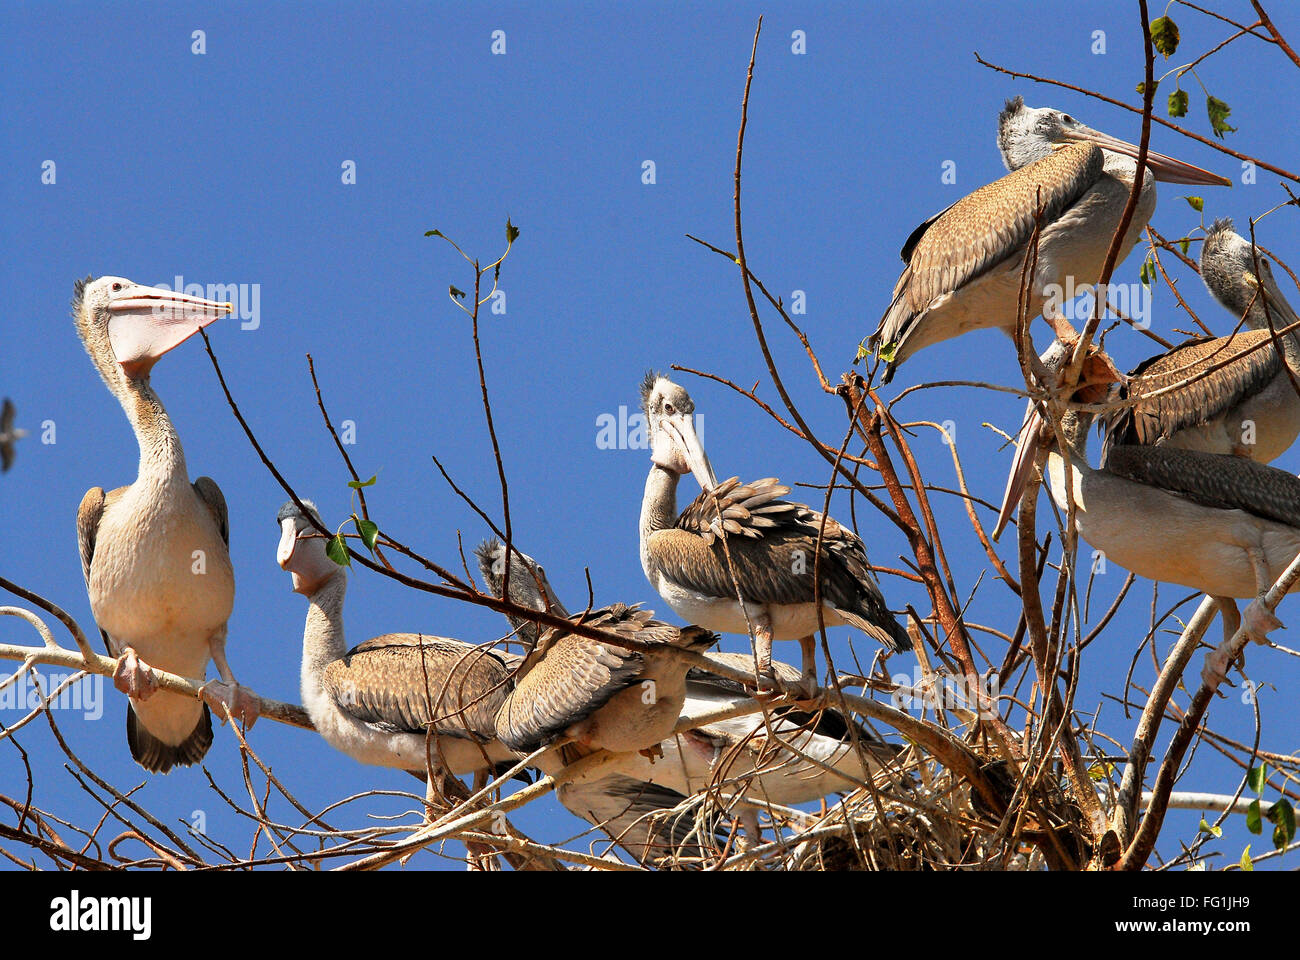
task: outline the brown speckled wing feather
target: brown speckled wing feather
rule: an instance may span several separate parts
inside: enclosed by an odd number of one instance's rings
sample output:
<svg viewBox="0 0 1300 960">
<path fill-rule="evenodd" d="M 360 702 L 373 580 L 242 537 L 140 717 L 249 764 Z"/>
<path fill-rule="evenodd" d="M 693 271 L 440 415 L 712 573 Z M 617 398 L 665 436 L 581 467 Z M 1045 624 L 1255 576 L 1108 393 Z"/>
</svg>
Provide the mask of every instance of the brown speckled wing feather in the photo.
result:
<svg viewBox="0 0 1300 960">
<path fill-rule="evenodd" d="M 433 721 L 439 734 L 487 741 L 495 736 L 494 716 L 509 692 L 510 669 L 496 653 L 444 638 L 403 634 L 391 634 L 369 639 L 326 667 L 322 680 L 325 688 L 345 712 L 365 722 L 394 730 L 422 734 L 428 722 Z"/>
<path fill-rule="evenodd" d="M 1274 345 L 1264 343 L 1271 338 L 1268 330 L 1242 331 L 1231 337 L 1192 339 L 1144 362 L 1130 372 L 1128 385 L 1119 389 L 1120 397 L 1139 399 L 1134 406 L 1116 410 L 1105 419 L 1106 450 L 1122 445 L 1154 445 L 1187 428 L 1198 426 L 1217 418 L 1263 388 L 1281 372 L 1285 359 Z M 1195 376 L 1227 361 L 1233 362 L 1176 391 L 1142 401 L 1143 396 Z M 1247 349 L 1251 352 L 1232 360 Z"/>
<path fill-rule="evenodd" d="M 619 692 L 636 682 L 643 668 L 643 656 L 638 652 L 550 629 L 519 670 L 514 691 L 504 701 L 496 718 L 497 736 L 512 750 L 529 751 L 560 736 L 564 730 L 592 714 Z M 675 628 L 651 619 L 651 613 L 618 604 L 591 612 L 584 622 L 635 640 L 669 642 L 678 632 Z"/>
<path fill-rule="evenodd" d="M 1005 261 L 1028 242 L 1034 227 L 1036 210 L 1041 197 L 1045 223 L 1050 223 L 1074 203 L 1100 178 L 1103 166 L 1103 152 L 1095 145 L 1075 142 L 1011 173 L 961 199 L 928 225 L 917 239 L 909 238 L 911 257 L 895 288 L 891 304 L 870 341 L 872 347 L 903 341 L 917 315 L 927 310 L 935 299 L 960 287 Z"/>
<path fill-rule="evenodd" d="M 910 649 L 910 638 L 890 613 L 874 577 L 861 538 L 831 518 L 826 518 L 818 565 L 814 556 L 823 515 L 803 505 L 778 499 L 790 490 L 769 477 L 743 486 L 735 477 L 702 494 L 682 513 L 675 527 L 651 535 L 653 548 L 672 552 L 677 558 L 674 580 L 706 597 L 736 597 L 735 581 L 745 585 L 744 598 L 750 602 L 781 605 L 813 602 L 815 569 L 821 578 L 821 598 L 861 629 L 894 649 Z M 725 551 L 719 533 L 727 533 Z"/>
</svg>

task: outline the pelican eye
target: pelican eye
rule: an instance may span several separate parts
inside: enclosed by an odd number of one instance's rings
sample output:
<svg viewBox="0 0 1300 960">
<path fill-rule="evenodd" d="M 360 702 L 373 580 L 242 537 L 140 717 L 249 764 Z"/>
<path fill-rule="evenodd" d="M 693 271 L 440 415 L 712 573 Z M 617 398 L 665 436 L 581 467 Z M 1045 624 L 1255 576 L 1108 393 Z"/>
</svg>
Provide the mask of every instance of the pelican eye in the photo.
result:
<svg viewBox="0 0 1300 960">
<path fill-rule="evenodd" d="M 1068 123 L 1066 124 L 1075 122 L 1071 116 L 1067 115 L 1063 115 L 1062 118 L 1063 122 Z"/>
<path fill-rule="evenodd" d="M 674 413 L 674 408 L 672 402 L 665 402 L 664 407 L 664 412 L 670 415 Z"/>
<path fill-rule="evenodd" d="M 112 290 L 115 292 L 122 290 L 122 284 L 115 282 L 112 286 Z"/>
</svg>

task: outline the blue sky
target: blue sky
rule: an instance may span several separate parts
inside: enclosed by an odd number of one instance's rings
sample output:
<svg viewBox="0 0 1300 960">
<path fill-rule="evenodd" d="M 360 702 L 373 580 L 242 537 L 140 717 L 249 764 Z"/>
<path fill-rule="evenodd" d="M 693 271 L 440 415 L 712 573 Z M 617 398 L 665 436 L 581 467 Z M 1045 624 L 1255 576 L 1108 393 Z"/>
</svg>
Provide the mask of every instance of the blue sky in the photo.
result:
<svg viewBox="0 0 1300 960">
<path fill-rule="evenodd" d="M 500 508 L 467 322 L 445 294 L 473 278 L 451 247 L 422 235 L 436 226 L 486 261 L 500 253 L 507 215 L 523 230 L 501 276 L 507 312 L 483 317 L 484 354 L 510 485 L 516 543 L 543 560 L 560 595 L 581 599 L 589 566 L 597 601 L 644 601 L 668 614 L 640 572 L 635 534 L 647 453 L 597 448 L 597 419 L 635 406 L 644 369 L 680 363 L 753 385 L 775 403 L 733 265 L 684 238 L 687 232 L 733 247 L 731 191 L 739 103 L 758 4 L 227 4 L 4 5 L 2 14 L 4 319 L 0 393 L 14 398 L 29 436 L 0 486 L 4 574 L 55 600 L 91 628 L 73 524 L 85 489 L 131 482 L 138 454 L 126 420 L 90 366 L 67 314 L 74 278 L 111 273 L 141 281 L 257 284 L 257 324 L 227 317 L 209 330 L 241 409 L 282 471 L 336 523 L 349 511 L 346 476 L 316 410 L 303 354 L 313 354 L 334 420 L 355 422 L 357 470 L 380 477 L 369 499 L 379 525 L 449 566 L 487 530 L 436 474 L 432 454 L 489 510 Z M 1004 172 L 994 141 L 996 113 L 1008 96 L 1059 107 L 1112 134 L 1137 140 L 1137 117 L 1073 93 L 1014 80 L 977 65 L 971 51 L 1010 67 L 1070 80 L 1135 104 L 1142 57 L 1135 4 L 904 3 L 769 5 L 751 99 L 745 173 L 746 246 L 752 269 L 776 292 L 805 291 L 804 327 L 830 376 L 846 368 L 889 302 L 902 241 L 919 221 Z M 265 696 L 296 701 L 304 603 L 275 564 L 275 512 L 285 497 L 255 456 L 226 405 L 199 341 L 168 354 L 152 378 L 181 435 L 192 475 L 213 475 L 229 501 L 237 595 L 227 646 L 235 674 Z M 718 474 L 824 484 L 828 470 L 809 448 L 724 387 L 681 374 L 704 416 L 703 436 Z M 1230 147 L 1296 169 L 1296 134 L 1257 91 L 1295 90 L 1295 69 L 1264 43 L 1246 37 L 1197 68 L 1209 91 L 1232 105 Z M 352 642 L 388 631 L 423 631 L 479 642 L 503 632 L 496 615 L 362 574 L 352 577 L 346 616 Z M 250 734 L 255 748 L 309 808 L 370 788 L 411 789 L 405 774 L 357 766 L 312 735 L 265 721 Z M 1007 454 L 983 423 L 1018 426 L 1022 402 L 1004 394 L 953 389 L 920 392 L 897 409 L 903 418 L 953 422 L 972 490 L 994 501 L 1001 493 Z M 1102 708 L 1102 727 L 1127 742 L 1134 726 L 1102 692 L 1118 693 L 1150 614 L 1151 587 L 1143 581 L 1084 660 L 1080 709 Z M 989 331 L 937 346 L 909 361 L 885 396 L 921 380 L 973 378 L 1014 385 L 1020 376 L 1005 337 Z M 1156 128 L 1151 146 L 1234 178 L 1233 189 L 1203 188 L 1206 215 L 1246 219 L 1286 199 L 1272 174 L 1243 185 L 1239 161 Z M 122 789 L 147 779 L 126 753 L 122 697 L 107 689 L 101 719 L 59 714 L 68 742 Z M 191 768 L 151 779 L 140 796 L 166 821 L 204 811 L 213 837 L 250 835 Z M 1265 748 L 1291 753 L 1300 737 L 1291 694 L 1300 682 L 1296 659 L 1252 649 L 1249 675 L 1274 685 L 1261 693 Z M 37 804 L 78 822 L 98 818 L 41 722 L 19 734 L 37 775 Z M 767 328 L 787 384 L 823 440 L 843 438 L 843 403 L 818 389 L 800 349 L 776 321 Z M 935 495 L 959 592 L 968 593 L 987 564 L 958 501 Z M 557 842 L 584 827 L 549 797 L 513 818 L 530 835 Z M 1181 788 L 1231 793 L 1241 772 L 1203 746 Z M 860 530 L 875 563 L 896 567 L 907 544 L 888 522 L 859 509 Z M 1184 52 L 1205 52 L 1232 31 L 1190 10 L 1175 8 Z M 1259 241 L 1300 264 L 1300 223 L 1285 209 L 1259 225 Z M 1012 629 L 1012 595 L 985 574 L 971 619 Z M 1219 334 L 1231 324 L 1192 274 L 1167 259 L 1184 297 Z M 1168 237 L 1194 229 L 1200 217 L 1166 184 L 1153 223 Z M 1254 715 L 1234 692 L 1211 709 L 1213 727 L 1249 743 Z M 913 446 L 933 483 L 954 483 L 948 449 L 924 430 Z M 219 782 L 238 791 L 238 750 L 223 730 L 205 761 Z M 1190 323 L 1161 283 L 1154 292 L 1153 328 L 1170 340 Z M 1270 846 L 1237 823 L 1215 845 L 1225 863 Z M 1152 352 L 1146 339 L 1120 329 L 1107 342 L 1122 369 Z M 1162 850 L 1193 839 L 1199 815 L 1173 813 Z M 925 600 L 918 585 L 887 577 L 882 585 L 893 608 Z M 23 782 L 16 752 L 0 753 L 0 790 L 13 794 Z M 1094 617 L 1108 604 L 1124 575 L 1114 568 L 1094 586 Z M 1189 128 L 1208 136 L 1199 86 L 1188 76 Z M 0 641 L 32 641 L 28 627 L 2 618 Z M 1276 4 L 1281 30 L 1300 38 L 1300 16 Z M 1115 277 L 1135 282 L 1141 257 L 1134 254 Z M 1149 685 L 1152 659 L 1142 655 L 1134 679 Z M 492 31 L 505 31 L 506 54 L 492 55 Z M 807 54 L 791 52 L 793 31 L 806 32 Z M 1250 20 L 1249 3 L 1232 1 L 1227 14 Z M 1187 592 L 1161 587 L 1159 608 Z M 204 30 L 205 54 L 192 53 L 193 31 Z M 941 182 L 945 160 L 955 163 L 956 184 Z M 654 161 L 655 183 L 642 183 L 643 162 Z M 39 442 L 48 420 L 57 442 Z M 1300 469 L 1294 451 L 1277 465 Z"/>
</svg>

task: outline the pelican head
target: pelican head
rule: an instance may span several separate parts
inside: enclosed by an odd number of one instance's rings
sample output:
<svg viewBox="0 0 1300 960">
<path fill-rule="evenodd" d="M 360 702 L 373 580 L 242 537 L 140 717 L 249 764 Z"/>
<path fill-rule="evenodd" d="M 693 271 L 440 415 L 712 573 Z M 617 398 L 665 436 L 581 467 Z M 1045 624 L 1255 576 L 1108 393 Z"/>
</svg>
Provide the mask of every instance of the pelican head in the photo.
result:
<svg viewBox="0 0 1300 960">
<path fill-rule="evenodd" d="M 1216 219 L 1207 232 L 1201 253 L 1200 268 L 1203 281 L 1212 295 L 1237 318 L 1244 317 L 1254 329 L 1266 329 L 1271 315 L 1273 327 L 1278 330 L 1300 321 L 1300 317 L 1282 295 L 1273 277 L 1269 262 L 1262 250 L 1252 249 L 1250 241 L 1236 233 L 1231 218 Z M 1267 314 L 1263 303 L 1267 300 Z"/>
<path fill-rule="evenodd" d="M 474 550 L 480 571 L 484 577 L 487 592 L 523 607 L 564 616 L 567 612 L 554 593 L 543 567 L 532 558 L 512 546 L 509 577 L 510 589 L 508 599 L 503 589 L 506 551 L 504 543 L 494 537 L 479 544 Z M 516 630 L 523 628 L 528 622 L 507 613 L 508 618 Z"/>
<path fill-rule="evenodd" d="M 277 561 L 281 569 L 291 572 L 294 591 L 311 597 L 327 580 L 344 569 L 328 557 L 326 540 L 293 501 L 288 501 L 279 510 L 276 518 L 281 530 L 277 553 Z M 312 500 L 302 500 L 315 520 L 320 523 L 320 516 Z"/>
<path fill-rule="evenodd" d="M 114 387 L 113 364 L 129 382 L 147 379 L 154 363 L 163 355 L 233 309 L 231 303 L 207 300 L 160 288 L 144 286 L 122 277 L 104 276 L 97 279 L 87 278 L 76 283 L 74 290 L 73 311 L 79 333 L 109 386 Z"/>
<path fill-rule="evenodd" d="M 1007 101 L 999 116 L 998 145 L 1008 170 L 1013 171 L 1048 155 L 1057 147 L 1073 142 L 1091 142 L 1105 150 L 1136 160 L 1139 150 L 1138 146 L 1115 138 L 1087 126 L 1063 111 L 1051 107 L 1035 108 L 1026 106 L 1021 96 Z M 1176 183 L 1229 186 L 1231 181 L 1203 169 L 1149 150 L 1145 163 L 1157 180 Z"/>
<path fill-rule="evenodd" d="M 641 388 L 642 409 L 646 416 L 653 463 L 662 468 L 681 474 L 692 473 L 703 489 L 708 490 L 716 486 L 716 479 L 706 453 L 697 436 L 693 421 L 694 403 L 685 389 L 652 370 L 646 375 Z"/>
</svg>

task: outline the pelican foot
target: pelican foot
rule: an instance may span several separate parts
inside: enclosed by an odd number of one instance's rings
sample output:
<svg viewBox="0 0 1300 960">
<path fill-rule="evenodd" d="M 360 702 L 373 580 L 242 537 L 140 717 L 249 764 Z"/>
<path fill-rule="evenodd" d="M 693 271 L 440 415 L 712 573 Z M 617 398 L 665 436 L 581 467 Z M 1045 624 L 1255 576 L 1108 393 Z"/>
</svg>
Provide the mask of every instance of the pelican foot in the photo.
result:
<svg viewBox="0 0 1300 960">
<path fill-rule="evenodd" d="M 117 661 L 113 676 L 114 687 L 131 698 L 142 701 L 146 700 L 157 691 L 157 682 L 150 665 L 139 659 L 132 647 L 127 647 Z"/>
<path fill-rule="evenodd" d="M 251 729 L 260 715 L 261 700 L 256 694 L 233 681 L 213 680 L 205 683 L 201 689 L 205 700 L 217 713 L 218 718 L 224 723 L 226 714 L 225 709 L 229 710 L 231 717 Z"/>
<path fill-rule="evenodd" d="M 815 708 L 819 705 L 823 692 L 815 676 L 806 675 L 801 677 L 798 681 L 780 682 L 781 691 L 792 698 L 797 705 L 804 709 Z"/>
<path fill-rule="evenodd" d="M 1205 664 L 1201 673 L 1201 678 L 1203 685 L 1212 690 L 1227 682 L 1227 671 L 1233 659 L 1230 655 L 1226 643 L 1214 648 L 1206 657 Z"/>
<path fill-rule="evenodd" d="M 1267 609 L 1259 599 L 1255 599 L 1248 604 L 1244 610 L 1243 619 L 1247 634 L 1252 641 L 1259 643 L 1268 643 L 1267 634 L 1272 630 L 1282 628 L 1283 624 L 1274 614 Z"/>
</svg>

